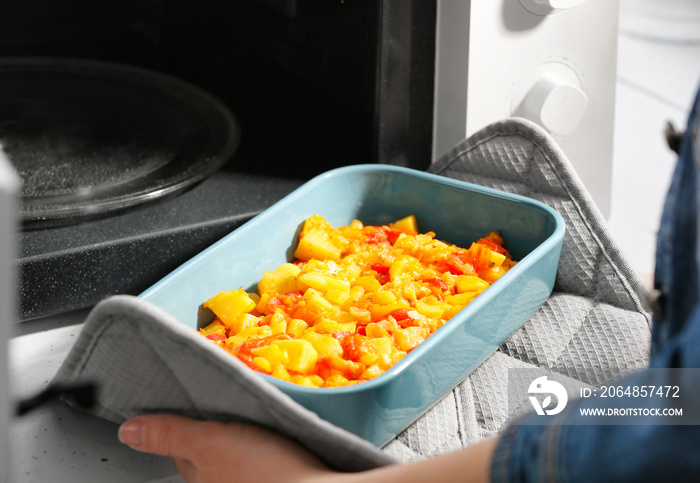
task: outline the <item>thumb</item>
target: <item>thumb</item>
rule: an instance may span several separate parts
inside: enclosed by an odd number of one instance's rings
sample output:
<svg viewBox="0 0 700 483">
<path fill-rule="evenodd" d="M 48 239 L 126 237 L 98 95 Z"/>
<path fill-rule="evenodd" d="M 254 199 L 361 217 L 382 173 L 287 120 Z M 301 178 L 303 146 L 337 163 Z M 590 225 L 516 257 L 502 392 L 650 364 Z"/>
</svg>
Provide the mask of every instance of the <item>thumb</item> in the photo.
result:
<svg viewBox="0 0 700 483">
<path fill-rule="evenodd" d="M 136 450 L 176 458 L 183 458 L 191 455 L 190 443 L 196 440 L 195 436 L 199 433 L 201 436 L 201 425 L 207 423 L 173 415 L 150 415 L 138 416 L 128 420 L 121 425 L 118 431 L 118 437 L 121 442 Z"/>
</svg>

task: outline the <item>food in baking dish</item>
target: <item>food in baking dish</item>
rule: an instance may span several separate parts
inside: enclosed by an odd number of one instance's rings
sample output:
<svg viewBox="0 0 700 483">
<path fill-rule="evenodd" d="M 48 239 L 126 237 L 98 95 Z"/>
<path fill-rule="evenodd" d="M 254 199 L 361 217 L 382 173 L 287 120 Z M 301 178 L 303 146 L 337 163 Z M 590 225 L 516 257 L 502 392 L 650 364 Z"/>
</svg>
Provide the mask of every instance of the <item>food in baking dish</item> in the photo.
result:
<svg viewBox="0 0 700 483">
<path fill-rule="evenodd" d="M 294 255 L 295 261 L 265 272 L 257 285 L 257 293 L 250 293 L 241 288 L 216 294 L 202 305 L 214 312 L 215 320 L 199 331 L 255 370 L 294 383 L 311 387 L 336 387 L 359 383 L 379 376 L 410 352 L 515 265 L 497 232 L 491 232 L 464 248 L 438 240 L 433 232 L 419 233 L 416 218 L 412 215 L 385 226 L 366 226 L 357 219 L 343 227 L 334 227 L 320 215 L 314 215 L 305 220 Z"/>
</svg>

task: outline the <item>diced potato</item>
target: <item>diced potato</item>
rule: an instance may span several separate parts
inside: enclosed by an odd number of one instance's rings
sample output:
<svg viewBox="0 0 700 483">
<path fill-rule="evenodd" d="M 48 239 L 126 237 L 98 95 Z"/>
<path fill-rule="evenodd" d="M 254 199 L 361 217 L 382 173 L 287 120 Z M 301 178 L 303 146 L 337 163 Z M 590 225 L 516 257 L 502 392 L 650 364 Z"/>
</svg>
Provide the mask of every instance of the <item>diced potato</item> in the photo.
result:
<svg viewBox="0 0 700 483">
<path fill-rule="evenodd" d="M 297 266 L 291 263 L 285 263 L 271 271 L 265 271 L 258 285 L 258 294 L 284 293 L 293 292 L 299 290 L 297 278 L 301 269 Z"/>
<path fill-rule="evenodd" d="M 318 359 L 318 354 L 310 342 L 303 339 L 291 339 L 289 340 L 279 340 L 272 343 L 270 347 L 276 347 L 285 352 L 288 357 L 288 363 L 284 365 L 286 369 L 302 373 L 308 372 L 316 363 Z"/>
<path fill-rule="evenodd" d="M 258 356 L 253 358 L 252 362 L 263 372 L 268 373 L 268 374 L 272 372 L 272 365 L 266 358 Z"/>
<path fill-rule="evenodd" d="M 459 311 L 465 307 L 461 305 L 453 305 L 453 306 L 445 311 L 442 316 L 445 320 L 448 320 L 455 316 Z M 440 327 L 436 326 L 435 330 Z"/>
<path fill-rule="evenodd" d="M 342 347 L 338 340 L 331 336 L 315 332 L 307 332 L 302 338 L 310 342 L 320 357 L 342 357 L 343 353 Z"/>
<path fill-rule="evenodd" d="M 391 303 L 393 304 L 379 305 L 370 305 L 368 308 L 372 315 L 372 319 L 375 320 L 385 317 L 395 310 L 402 309 L 408 309 L 412 308 L 407 304 L 403 303 Z"/>
<path fill-rule="evenodd" d="M 291 377 L 289 373 L 286 368 L 282 365 L 281 364 L 277 364 L 272 367 L 272 370 L 271 374 L 272 376 L 285 381 L 290 381 Z"/>
<path fill-rule="evenodd" d="M 325 292 L 329 290 L 341 291 L 349 294 L 350 290 L 350 282 L 333 277 L 323 273 L 315 272 L 308 272 L 306 273 L 301 273 L 298 277 L 299 286 L 301 290 L 305 290 L 310 287 L 321 292 Z"/>
<path fill-rule="evenodd" d="M 333 304 L 326 300 L 321 293 L 313 289 L 308 289 L 304 294 L 303 298 L 306 303 L 306 308 L 307 312 L 316 316 L 319 316 L 327 312 L 332 312 L 337 309 Z"/>
<path fill-rule="evenodd" d="M 307 387 L 316 388 L 321 386 L 316 383 L 316 379 L 312 379 L 310 376 L 295 375 L 290 378 L 290 382 L 303 386 Z M 322 385 L 322 378 L 321 383 Z"/>
<path fill-rule="evenodd" d="M 497 280 L 506 273 L 506 268 L 502 267 L 494 267 L 482 270 L 478 272 L 479 276 L 485 280 L 491 283 L 495 282 Z"/>
<path fill-rule="evenodd" d="M 230 351 L 237 351 L 243 343 L 249 340 L 271 336 L 272 334 L 270 327 L 265 325 L 260 327 L 250 327 L 245 329 L 238 334 L 227 338 L 225 344 L 225 348 Z"/>
<path fill-rule="evenodd" d="M 368 380 L 376 377 L 384 373 L 385 372 L 379 365 L 373 364 L 375 365 L 368 366 L 364 373 L 361 375 L 361 379 L 365 379 Z"/>
<path fill-rule="evenodd" d="M 402 255 L 392 263 L 389 272 L 391 280 L 396 280 L 401 274 L 405 274 L 407 273 L 416 276 L 423 271 L 423 266 L 417 258 L 409 255 Z"/>
<path fill-rule="evenodd" d="M 377 323 L 368 323 L 365 328 L 367 337 L 371 339 L 381 337 L 387 337 L 389 334 L 387 330 L 381 325 Z"/>
<path fill-rule="evenodd" d="M 423 327 L 409 327 L 404 329 L 400 329 L 394 333 L 394 341 L 399 349 L 405 351 L 409 351 L 416 347 L 423 342 L 428 332 Z"/>
<path fill-rule="evenodd" d="M 377 364 L 379 360 L 379 355 L 375 353 L 365 353 L 360 356 L 359 362 L 367 367 L 372 366 Z"/>
<path fill-rule="evenodd" d="M 489 250 L 490 252 L 488 256 L 489 264 L 490 262 L 490 267 L 500 267 L 506 259 L 505 255 L 495 252 L 496 251 Z"/>
<path fill-rule="evenodd" d="M 325 318 L 321 318 L 313 327 L 314 331 L 319 333 L 328 334 L 338 333 L 345 332 L 354 332 L 356 328 L 356 324 L 354 322 L 348 323 L 341 323 Z"/>
<path fill-rule="evenodd" d="M 374 338 L 369 341 L 376 354 L 380 355 L 383 354 L 391 354 L 394 349 L 392 339 L 389 337 L 377 337 L 379 338 Z"/>
<path fill-rule="evenodd" d="M 459 305 L 463 306 L 466 305 L 479 295 L 480 292 L 474 292 L 466 292 L 453 295 L 446 296 L 445 299 L 446 302 L 452 305 Z"/>
<path fill-rule="evenodd" d="M 418 226 L 417 221 L 414 215 L 410 215 L 406 217 L 389 224 L 390 227 L 396 230 L 409 233 L 416 234 L 418 233 Z"/>
<path fill-rule="evenodd" d="M 338 277 L 348 281 L 352 281 L 359 277 L 361 273 L 361 268 L 357 264 L 351 263 L 346 266 L 337 273 Z"/>
<path fill-rule="evenodd" d="M 246 314 L 241 314 L 235 318 L 230 326 L 230 335 L 234 335 L 238 334 L 247 328 L 252 327 L 258 327 L 258 318 L 255 316 L 248 313 L 244 313 Z"/>
<path fill-rule="evenodd" d="M 309 326 L 304 320 L 300 319 L 292 319 L 288 321 L 286 331 L 287 334 L 296 337 L 301 337 L 304 332 Z"/>
<path fill-rule="evenodd" d="M 353 286 L 359 286 L 364 289 L 365 293 L 370 292 L 376 292 L 381 289 L 381 283 L 377 279 L 372 276 L 367 275 L 367 276 L 358 277 L 353 283 Z"/>
<path fill-rule="evenodd" d="M 215 320 L 199 331 L 204 335 L 207 336 L 215 334 L 225 336 L 226 334 L 226 327 L 220 320 L 216 319 Z"/>
<path fill-rule="evenodd" d="M 343 309 L 347 309 L 353 300 L 349 292 L 350 291 L 334 290 L 329 290 L 324 294 L 324 298 L 333 304 Z"/>
<path fill-rule="evenodd" d="M 342 244 L 334 230 L 324 219 L 315 215 L 307 219 L 301 232 L 299 243 L 293 255 L 300 260 L 307 261 L 311 259 L 330 260 L 336 260 L 340 259 L 342 252 Z"/>
<path fill-rule="evenodd" d="M 274 344 L 271 345 L 255 348 L 250 351 L 253 355 L 261 357 L 265 359 L 270 363 L 270 367 L 280 364 L 286 367 L 290 360 L 289 356 L 286 351 Z"/>
<path fill-rule="evenodd" d="M 221 292 L 204 303 L 204 307 L 211 309 L 222 322 L 227 326 L 231 325 L 238 315 L 250 312 L 257 306 L 249 295 L 241 288 L 236 290 Z"/>
<path fill-rule="evenodd" d="M 287 332 L 287 323 L 286 321 L 282 321 L 275 324 L 270 323 L 270 327 L 273 335 L 280 334 L 286 334 Z"/>
<path fill-rule="evenodd" d="M 335 374 L 326 379 L 325 383 L 325 387 L 340 387 L 349 385 L 351 381 L 350 382 L 347 378 L 340 374 Z"/>
<path fill-rule="evenodd" d="M 372 315 L 370 311 L 366 309 L 362 309 L 357 307 L 351 306 L 348 310 L 349 315 L 353 318 L 358 322 L 362 323 L 366 323 L 370 321 L 372 317 Z"/>
<path fill-rule="evenodd" d="M 443 302 L 438 301 L 434 296 L 428 296 L 418 300 L 415 305 L 415 309 L 422 315 L 428 317 L 437 318 L 441 317 L 445 310 L 449 309 L 450 304 Z"/>
<path fill-rule="evenodd" d="M 256 307 L 257 311 L 263 314 L 267 313 L 267 307 L 269 302 L 272 297 L 273 296 L 269 293 L 263 293 L 259 298 L 259 299 L 256 304 Z"/>
<path fill-rule="evenodd" d="M 382 305 L 393 304 L 397 301 L 396 297 L 392 292 L 384 290 L 380 290 L 370 294 L 365 295 L 373 304 Z"/>
<path fill-rule="evenodd" d="M 460 293 L 475 291 L 481 292 L 491 285 L 486 281 L 477 276 L 469 275 L 460 275 L 457 277 L 456 288 L 457 292 Z"/>
</svg>

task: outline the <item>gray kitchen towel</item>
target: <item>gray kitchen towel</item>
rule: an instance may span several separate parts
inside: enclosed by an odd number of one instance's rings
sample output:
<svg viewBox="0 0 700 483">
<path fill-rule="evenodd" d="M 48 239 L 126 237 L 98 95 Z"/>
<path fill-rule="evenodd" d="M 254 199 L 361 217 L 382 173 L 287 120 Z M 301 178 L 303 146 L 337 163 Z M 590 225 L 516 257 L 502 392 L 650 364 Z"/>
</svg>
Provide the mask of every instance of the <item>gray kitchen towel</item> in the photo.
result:
<svg viewBox="0 0 700 483">
<path fill-rule="evenodd" d="M 542 368 L 583 385 L 598 386 L 647 365 L 651 336 L 651 315 L 646 306 L 646 291 L 638 275 L 631 267 L 608 230 L 605 221 L 561 149 L 542 128 L 526 120 L 510 119 L 487 126 L 456 147 L 436 162 L 428 171 L 445 176 L 537 199 L 556 209 L 566 222 L 566 232 L 553 293 L 541 308 L 488 359 L 420 419 L 384 448 L 385 452 L 403 461 L 421 459 L 473 444 L 485 438 L 498 435 L 517 414 L 508 405 L 508 369 Z"/>
<path fill-rule="evenodd" d="M 498 434 L 517 411 L 508 408 L 507 385 L 509 368 L 546 368 L 582 385 L 597 385 L 646 365 L 650 338 L 650 317 L 644 306 L 644 287 L 611 238 L 604 221 L 561 150 L 543 130 L 531 122 L 512 118 L 486 127 L 462 143 L 430 167 L 434 173 L 536 198 L 558 210 L 568 225 L 553 295 L 502 347 L 409 428 L 381 449 L 317 417 L 255 374 L 238 361 L 161 310 L 133 296 L 114 296 L 97 305 L 86 320 L 80 335 L 55 378 L 59 382 L 94 380 L 100 387 L 95 415 L 117 422 L 141 413 L 170 412 L 203 419 L 256 422 L 297 440 L 337 470 L 356 471 L 394 462 L 420 459 L 457 449 Z"/>
</svg>

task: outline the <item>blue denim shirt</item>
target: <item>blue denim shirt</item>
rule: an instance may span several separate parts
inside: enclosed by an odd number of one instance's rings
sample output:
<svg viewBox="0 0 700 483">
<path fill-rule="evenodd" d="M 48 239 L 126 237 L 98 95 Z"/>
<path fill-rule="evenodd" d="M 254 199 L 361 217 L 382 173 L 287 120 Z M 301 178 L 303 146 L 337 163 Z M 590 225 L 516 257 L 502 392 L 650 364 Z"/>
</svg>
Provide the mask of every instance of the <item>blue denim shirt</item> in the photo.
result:
<svg viewBox="0 0 700 483">
<path fill-rule="evenodd" d="M 498 444 L 491 467 L 491 479 L 495 482 L 593 482 L 616 481 L 654 482 L 659 481 L 700 481 L 700 425 L 608 425 L 574 424 L 581 407 L 605 407 L 611 404 L 609 398 L 589 398 L 570 402 L 555 425 L 511 425 L 503 434 Z M 654 315 L 650 368 L 626 378 L 625 383 L 633 385 L 677 385 L 683 389 L 682 407 L 700 407 L 700 380 L 692 380 L 691 371 L 664 371 L 659 368 L 700 368 L 700 303 L 698 240 L 700 145 L 700 91 L 689 117 L 688 127 L 682 140 L 677 164 L 664 207 L 657 243 L 655 287 L 660 295 L 659 312 Z"/>
</svg>

